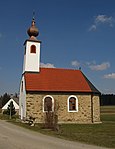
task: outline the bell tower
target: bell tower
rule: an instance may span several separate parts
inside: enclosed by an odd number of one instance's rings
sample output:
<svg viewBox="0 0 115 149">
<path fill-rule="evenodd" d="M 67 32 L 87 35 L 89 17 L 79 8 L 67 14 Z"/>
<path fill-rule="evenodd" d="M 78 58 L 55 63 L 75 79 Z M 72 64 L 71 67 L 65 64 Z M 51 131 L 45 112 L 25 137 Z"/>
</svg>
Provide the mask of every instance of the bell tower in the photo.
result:
<svg viewBox="0 0 115 149">
<path fill-rule="evenodd" d="M 29 39 L 26 40 L 24 44 L 25 48 L 24 56 L 23 69 L 23 73 L 28 72 L 39 72 L 40 68 L 40 45 L 41 41 L 37 40 L 37 38 L 35 38 L 39 35 L 39 31 L 38 29 L 35 25 L 35 21 L 34 17 L 33 17 L 31 25 L 27 31 L 28 35 L 29 35 Z"/>
</svg>

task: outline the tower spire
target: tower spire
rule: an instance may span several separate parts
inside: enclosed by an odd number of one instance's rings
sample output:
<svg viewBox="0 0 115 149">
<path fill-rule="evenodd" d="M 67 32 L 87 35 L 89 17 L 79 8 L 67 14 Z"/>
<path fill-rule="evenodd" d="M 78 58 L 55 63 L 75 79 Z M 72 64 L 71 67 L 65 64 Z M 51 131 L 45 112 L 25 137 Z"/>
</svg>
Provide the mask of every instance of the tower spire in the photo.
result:
<svg viewBox="0 0 115 149">
<path fill-rule="evenodd" d="M 34 17 L 35 13 L 33 12 L 32 20 L 31 25 L 27 31 L 28 34 L 30 38 L 26 40 L 24 44 L 25 46 L 24 62 L 23 65 L 23 73 L 28 72 L 39 72 L 40 70 L 40 47 L 41 41 L 37 40 L 37 38 L 35 37 L 37 37 L 39 33 L 38 29 L 35 25 L 35 19 Z"/>
<path fill-rule="evenodd" d="M 37 40 L 37 38 L 36 38 L 39 34 L 38 28 L 35 26 L 35 12 L 33 10 L 33 16 L 32 20 L 31 27 L 29 27 L 29 30 L 28 28 L 27 32 L 30 37 L 30 40 Z"/>
<path fill-rule="evenodd" d="M 35 20 L 35 11 L 33 9 L 33 20 Z"/>
</svg>

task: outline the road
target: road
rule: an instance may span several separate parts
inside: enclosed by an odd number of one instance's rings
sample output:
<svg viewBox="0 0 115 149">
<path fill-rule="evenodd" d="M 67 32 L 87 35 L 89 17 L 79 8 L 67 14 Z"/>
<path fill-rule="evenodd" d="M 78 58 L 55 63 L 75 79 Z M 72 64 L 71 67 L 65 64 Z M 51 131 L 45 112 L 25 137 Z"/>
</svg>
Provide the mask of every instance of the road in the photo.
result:
<svg viewBox="0 0 115 149">
<path fill-rule="evenodd" d="M 15 125 L 2 120 L 0 120 L 0 149 L 105 149 L 105 148 L 89 145 L 84 144 L 76 142 L 69 141 L 57 138 L 44 135 L 37 132 L 31 131 L 29 130 Z"/>
</svg>

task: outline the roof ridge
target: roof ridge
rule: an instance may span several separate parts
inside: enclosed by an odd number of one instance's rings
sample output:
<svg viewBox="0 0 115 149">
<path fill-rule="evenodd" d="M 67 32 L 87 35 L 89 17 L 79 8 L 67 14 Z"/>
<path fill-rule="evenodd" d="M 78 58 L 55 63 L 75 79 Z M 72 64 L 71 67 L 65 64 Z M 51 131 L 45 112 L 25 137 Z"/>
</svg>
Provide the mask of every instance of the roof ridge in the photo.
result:
<svg viewBox="0 0 115 149">
<path fill-rule="evenodd" d="M 52 69 L 59 70 L 65 70 L 78 71 L 82 71 L 78 69 L 66 68 L 56 68 L 58 67 L 53 68 L 41 67 L 39 68 L 42 69 L 50 69 L 54 70 Z"/>
</svg>

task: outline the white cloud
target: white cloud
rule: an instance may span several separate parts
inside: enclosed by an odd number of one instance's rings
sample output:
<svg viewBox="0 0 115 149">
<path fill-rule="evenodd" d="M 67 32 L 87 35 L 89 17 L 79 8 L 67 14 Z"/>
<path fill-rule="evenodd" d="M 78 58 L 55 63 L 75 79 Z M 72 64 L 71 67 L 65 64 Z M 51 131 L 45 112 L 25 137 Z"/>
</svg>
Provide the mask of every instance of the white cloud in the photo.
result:
<svg viewBox="0 0 115 149">
<path fill-rule="evenodd" d="M 102 25 L 106 24 L 110 27 L 113 27 L 115 23 L 115 19 L 111 16 L 103 15 L 99 15 L 95 17 L 94 20 L 93 24 L 90 26 L 89 31 L 95 31 L 96 30 L 98 26 L 104 24 Z"/>
<path fill-rule="evenodd" d="M 112 23 L 113 25 L 113 20 L 114 20 L 112 16 L 109 17 L 105 15 L 100 15 L 96 16 L 95 20 L 95 24 L 104 23 L 102 24 L 107 23 L 111 26 Z"/>
<path fill-rule="evenodd" d="M 91 28 L 90 26 L 89 31 L 95 31 L 97 28 L 97 26 L 93 24 L 92 26 L 91 24 Z"/>
<path fill-rule="evenodd" d="M 93 65 L 89 65 L 89 68 L 94 71 L 100 71 L 105 70 L 110 67 L 110 63 L 108 62 L 103 62 L 103 63 L 98 65 L 94 64 Z"/>
<path fill-rule="evenodd" d="M 85 65 L 89 66 L 94 65 L 96 65 L 96 61 L 92 61 L 90 62 L 85 62 Z"/>
<path fill-rule="evenodd" d="M 74 61 L 73 62 L 72 60 L 71 65 L 75 67 L 79 67 L 80 65 L 80 63 L 76 60 Z"/>
<path fill-rule="evenodd" d="M 45 63 L 40 63 L 40 66 L 44 68 L 55 68 L 54 64 L 49 63 L 43 64 Z"/>
<path fill-rule="evenodd" d="M 112 74 L 108 74 L 104 75 L 104 78 L 109 79 L 115 79 L 115 73 L 110 73 Z"/>
<path fill-rule="evenodd" d="M 110 67 L 110 63 L 108 62 L 104 62 L 100 64 L 97 64 L 96 61 L 86 62 L 80 62 L 76 60 L 74 61 L 72 61 L 71 64 L 72 66 L 77 67 L 84 66 L 82 67 L 87 67 L 94 71 L 102 71 L 108 69 Z"/>
</svg>

